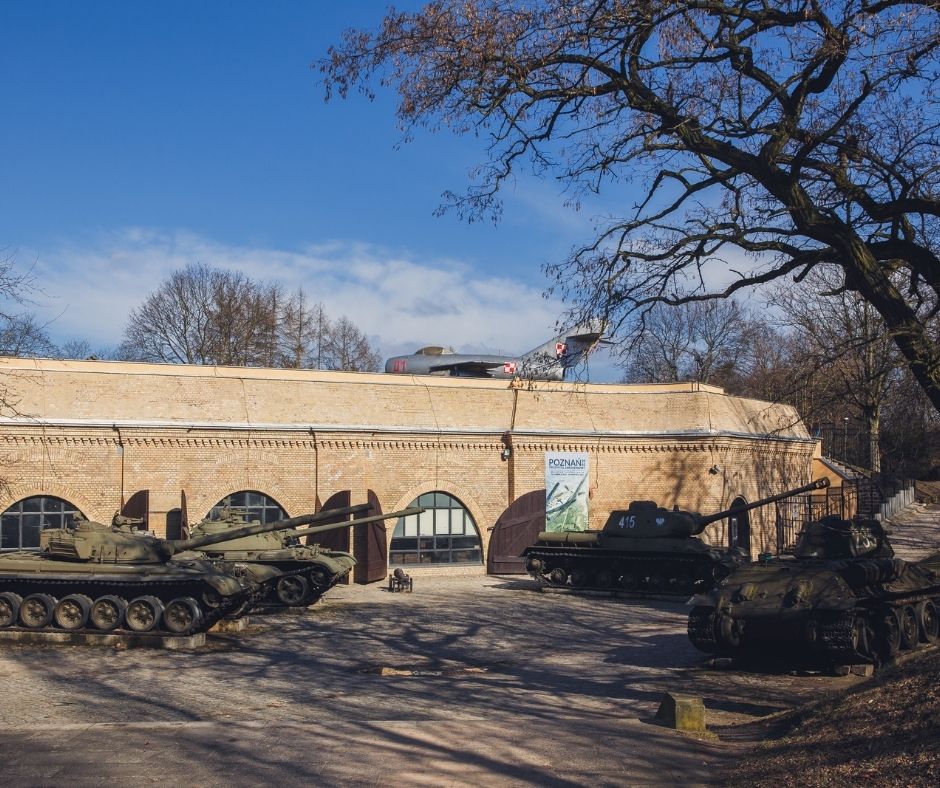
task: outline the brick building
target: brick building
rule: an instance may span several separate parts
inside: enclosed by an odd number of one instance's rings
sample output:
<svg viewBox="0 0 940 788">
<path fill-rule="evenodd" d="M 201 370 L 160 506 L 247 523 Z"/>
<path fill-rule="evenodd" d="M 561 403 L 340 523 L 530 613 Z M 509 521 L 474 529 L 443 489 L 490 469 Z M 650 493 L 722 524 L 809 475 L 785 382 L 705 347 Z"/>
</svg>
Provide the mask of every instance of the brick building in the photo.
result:
<svg viewBox="0 0 940 788">
<path fill-rule="evenodd" d="M 389 547 L 394 562 L 446 565 L 448 571 L 512 571 L 520 548 L 530 542 L 544 517 L 544 454 L 548 451 L 577 451 L 589 454 L 590 527 L 601 527 L 609 511 L 640 498 L 707 512 L 808 482 L 815 443 L 792 408 L 725 395 L 721 389 L 698 384 L 650 385 L 598 385 L 272 369 L 177 366 L 115 362 L 33 360 L 0 358 L 0 374 L 7 404 L 0 415 L 0 510 L 3 514 L 2 548 L 32 547 L 39 528 L 59 524 L 74 511 L 104 522 L 117 510 L 137 507 L 157 534 L 175 536 L 186 522 L 201 519 L 223 502 L 248 506 L 259 516 L 293 515 L 368 498 L 388 512 L 419 501 L 430 511 L 412 522 L 390 522 L 353 548 L 360 560 L 368 552 L 372 577 L 384 575 Z M 775 548 L 774 507 L 762 507 L 733 535 L 724 521 L 710 526 L 704 536 L 715 544 L 736 541 L 753 554 Z M 344 530 L 330 537 L 336 547 L 349 538 Z"/>
</svg>

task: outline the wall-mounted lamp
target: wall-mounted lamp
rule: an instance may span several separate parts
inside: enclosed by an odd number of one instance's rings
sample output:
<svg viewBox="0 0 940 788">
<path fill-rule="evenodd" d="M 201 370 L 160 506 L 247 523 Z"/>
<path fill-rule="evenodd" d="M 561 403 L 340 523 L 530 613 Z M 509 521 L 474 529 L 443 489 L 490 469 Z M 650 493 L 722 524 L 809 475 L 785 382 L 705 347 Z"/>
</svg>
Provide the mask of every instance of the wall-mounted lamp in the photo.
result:
<svg viewBox="0 0 940 788">
<path fill-rule="evenodd" d="M 708 469 L 708 474 L 717 474 L 723 471 L 723 467 L 719 464 L 715 464 Z"/>
<path fill-rule="evenodd" d="M 500 453 L 501 460 L 508 461 L 511 457 L 513 452 L 511 435 L 509 432 L 505 432 L 501 437 L 501 442 L 503 443 L 503 447 Z"/>
</svg>

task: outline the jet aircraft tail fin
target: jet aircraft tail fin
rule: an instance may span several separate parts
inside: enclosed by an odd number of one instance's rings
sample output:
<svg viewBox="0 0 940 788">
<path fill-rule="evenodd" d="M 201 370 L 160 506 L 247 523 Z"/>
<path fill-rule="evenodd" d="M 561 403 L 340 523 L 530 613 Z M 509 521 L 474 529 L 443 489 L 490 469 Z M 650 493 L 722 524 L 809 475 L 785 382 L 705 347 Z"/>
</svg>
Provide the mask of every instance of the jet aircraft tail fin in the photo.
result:
<svg viewBox="0 0 940 788">
<path fill-rule="evenodd" d="M 565 331 L 553 339 L 523 354 L 522 363 L 530 372 L 536 370 L 545 371 L 558 369 L 558 379 L 562 378 L 565 371 L 573 367 L 602 340 L 603 332 L 596 324 L 583 323 Z"/>
</svg>

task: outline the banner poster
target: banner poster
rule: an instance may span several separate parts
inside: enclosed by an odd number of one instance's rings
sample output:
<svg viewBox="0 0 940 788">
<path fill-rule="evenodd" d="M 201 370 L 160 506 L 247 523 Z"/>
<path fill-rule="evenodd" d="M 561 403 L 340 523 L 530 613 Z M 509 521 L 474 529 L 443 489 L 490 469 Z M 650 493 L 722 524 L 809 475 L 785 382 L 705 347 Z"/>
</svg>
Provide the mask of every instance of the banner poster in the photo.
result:
<svg viewBox="0 0 940 788">
<path fill-rule="evenodd" d="M 588 529 L 588 454 L 572 452 L 545 452 L 546 531 L 582 531 Z"/>
</svg>

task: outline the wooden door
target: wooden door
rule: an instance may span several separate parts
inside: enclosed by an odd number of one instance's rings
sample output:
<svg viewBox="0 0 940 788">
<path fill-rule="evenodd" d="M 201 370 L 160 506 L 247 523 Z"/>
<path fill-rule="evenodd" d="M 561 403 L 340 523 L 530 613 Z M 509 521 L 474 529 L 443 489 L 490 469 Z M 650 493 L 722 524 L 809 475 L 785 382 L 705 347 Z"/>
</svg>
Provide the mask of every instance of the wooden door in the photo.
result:
<svg viewBox="0 0 940 788">
<path fill-rule="evenodd" d="M 357 561 L 354 571 L 354 583 L 363 584 L 385 580 L 388 572 L 387 555 L 387 533 L 385 520 L 354 527 L 354 555 Z M 368 503 L 372 504 L 372 509 L 365 516 L 377 515 L 382 513 L 381 505 L 375 492 L 368 490 Z"/>
<path fill-rule="evenodd" d="M 328 550 L 350 552 L 351 543 L 350 536 L 351 528 L 347 527 L 319 533 L 308 538 L 308 543 L 313 542 Z M 350 506 L 351 495 L 349 490 L 339 492 L 331 496 L 320 509 L 320 512 L 348 507 Z M 333 523 L 345 522 L 349 520 L 349 514 L 339 515 L 335 518 L 318 521 L 315 525 L 323 525 Z M 345 584 L 349 584 L 349 578 L 347 574 L 340 582 Z"/>
<path fill-rule="evenodd" d="M 538 533 L 545 528 L 545 490 L 541 489 L 522 495 L 507 508 L 500 517 L 491 532 L 487 561 L 487 571 L 491 574 L 525 574 L 525 569 L 520 554 L 527 547 L 535 543 Z"/>
</svg>

